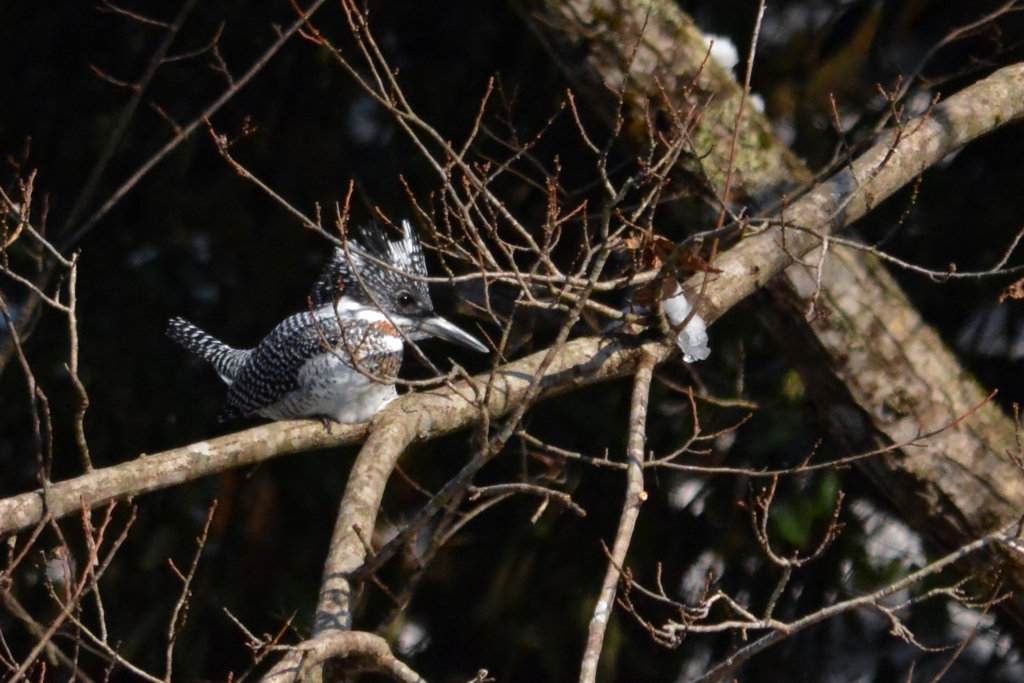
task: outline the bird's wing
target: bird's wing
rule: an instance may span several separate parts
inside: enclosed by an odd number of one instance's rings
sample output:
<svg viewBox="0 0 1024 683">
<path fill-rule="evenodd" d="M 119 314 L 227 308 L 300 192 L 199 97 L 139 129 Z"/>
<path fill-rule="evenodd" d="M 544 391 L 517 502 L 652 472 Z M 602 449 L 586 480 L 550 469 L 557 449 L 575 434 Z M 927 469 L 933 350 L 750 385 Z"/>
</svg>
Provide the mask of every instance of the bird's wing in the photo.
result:
<svg viewBox="0 0 1024 683">
<path fill-rule="evenodd" d="M 305 363 L 317 356 L 333 352 L 347 365 L 352 365 L 350 358 L 353 354 L 358 360 L 358 367 L 369 375 L 387 380 L 395 378 L 398 369 L 393 349 L 385 349 L 373 343 L 372 323 L 359 321 L 346 326 L 344 334 L 332 310 L 319 309 L 316 313 L 304 312 L 291 316 L 278 325 L 253 351 L 249 361 L 239 373 L 230 388 L 224 418 L 250 415 L 279 401 L 289 393 L 300 388 L 300 371 Z"/>
</svg>

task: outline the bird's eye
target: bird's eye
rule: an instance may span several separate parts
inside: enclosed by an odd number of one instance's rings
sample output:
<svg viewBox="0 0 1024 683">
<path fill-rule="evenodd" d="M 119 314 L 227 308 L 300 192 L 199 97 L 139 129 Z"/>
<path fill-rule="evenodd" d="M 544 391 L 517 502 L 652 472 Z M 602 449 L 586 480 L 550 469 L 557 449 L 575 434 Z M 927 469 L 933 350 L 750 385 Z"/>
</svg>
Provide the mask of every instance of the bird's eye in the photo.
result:
<svg viewBox="0 0 1024 683">
<path fill-rule="evenodd" d="M 415 297 L 408 292 L 403 291 L 398 295 L 397 299 L 398 303 L 401 308 L 411 308 L 416 302 Z"/>
</svg>

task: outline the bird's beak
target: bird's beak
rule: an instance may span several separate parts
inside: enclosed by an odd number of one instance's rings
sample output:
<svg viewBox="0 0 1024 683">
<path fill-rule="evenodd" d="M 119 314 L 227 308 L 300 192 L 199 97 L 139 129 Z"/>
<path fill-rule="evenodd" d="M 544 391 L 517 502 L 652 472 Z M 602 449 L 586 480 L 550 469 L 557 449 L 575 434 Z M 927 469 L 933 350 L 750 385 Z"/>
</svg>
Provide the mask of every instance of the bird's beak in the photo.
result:
<svg viewBox="0 0 1024 683">
<path fill-rule="evenodd" d="M 435 316 L 427 319 L 420 324 L 421 331 L 435 337 L 485 354 L 489 349 L 474 337 L 443 318 Z"/>
</svg>

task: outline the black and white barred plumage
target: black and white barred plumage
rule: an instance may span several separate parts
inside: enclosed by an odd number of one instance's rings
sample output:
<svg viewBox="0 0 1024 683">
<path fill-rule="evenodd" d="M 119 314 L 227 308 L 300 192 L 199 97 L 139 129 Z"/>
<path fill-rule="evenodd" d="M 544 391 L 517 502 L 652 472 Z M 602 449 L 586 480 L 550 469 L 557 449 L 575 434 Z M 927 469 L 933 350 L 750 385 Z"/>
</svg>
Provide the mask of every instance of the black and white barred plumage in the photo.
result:
<svg viewBox="0 0 1024 683">
<path fill-rule="evenodd" d="M 407 222 L 400 240 L 388 240 L 381 226 L 372 226 L 363 230 L 359 241 L 349 240 L 346 250 L 338 247 L 311 291 L 312 309 L 290 316 L 271 331 L 254 349 L 241 350 L 230 347 L 178 317 L 169 321 L 168 336 L 211 363 L 229 388 L 224 418 L 258 415 L 277 420 L 311 417 L 328 418 L 341 423 L 364 422 L 398 395 L 393 384 L 401 363 L 404 339 L 417 340 L 431 335 L 480 351 L 488 350 L 479 341 L 435 314 L 425 280 L 426 270 L 422 248 Z"/>
<path fill-rule="evenodd" d="M 315 307 L 332 303 L 341 295 L 367 306 L 380 307 L 391 314 L 409 313 L 410 309 L 401 310 L 401 302 L 394 296 L 388 297 L 388 293 L 395 294 L 405 292 L 414 298 L 424 313 L 432 313 L 432 306 L 426 281 L 427 271 L 422 246 L 406 220 L 403 224 L 403 238 L 395 241 L 388 240 L 383 230 L 377 224 L 363 229 L 358 242 L 349 241 L 347 249 L 337 246 L 310 293 Z"/>
</svg>

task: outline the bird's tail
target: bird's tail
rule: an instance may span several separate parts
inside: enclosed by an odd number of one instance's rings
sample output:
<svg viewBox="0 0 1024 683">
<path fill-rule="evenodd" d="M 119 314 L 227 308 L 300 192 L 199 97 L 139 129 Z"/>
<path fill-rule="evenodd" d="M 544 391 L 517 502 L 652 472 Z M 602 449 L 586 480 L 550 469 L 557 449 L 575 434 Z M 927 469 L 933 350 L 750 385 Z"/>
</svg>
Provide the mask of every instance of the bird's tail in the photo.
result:
<svg viewBox="0 0 1024 683">
<path fill-rule="evenodd" d="M 227 345 L 203 331 L 194 325 L 180 318 L 174 318 L 168 321 L 167 333 L 169 337 L 184 347 L 212 364 L 223 381 L 229 385 L 233 382 L 239 371 L 253 351 L 235 349 Z"/>
</svg>

